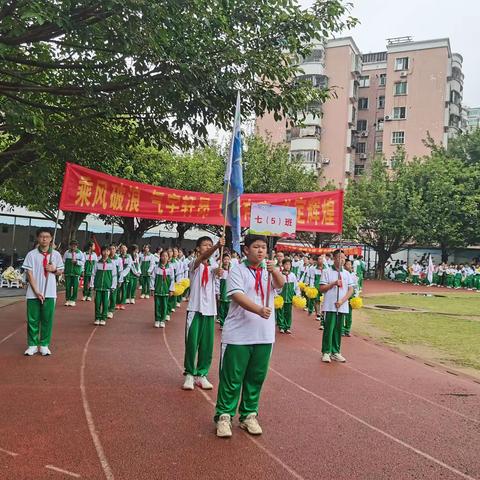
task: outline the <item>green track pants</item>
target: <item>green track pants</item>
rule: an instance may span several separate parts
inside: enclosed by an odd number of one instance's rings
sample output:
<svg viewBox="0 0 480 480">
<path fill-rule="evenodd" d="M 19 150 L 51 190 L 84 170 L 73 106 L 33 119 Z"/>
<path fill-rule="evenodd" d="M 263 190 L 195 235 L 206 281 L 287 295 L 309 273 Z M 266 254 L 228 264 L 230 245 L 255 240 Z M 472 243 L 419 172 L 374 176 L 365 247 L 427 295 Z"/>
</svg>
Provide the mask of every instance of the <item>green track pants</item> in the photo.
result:
<svg viewBox="0 0 480 480">
<path fill-rule="evenodd" d="M 347 314 L 332 312 L 325 312 L 325 325 L 323 333 L 322 344 L 322 353 L 340 353 L 341 341 L 342 327 L 345 321 L 345 317 Z"/>
<path fill-rule="evenodd" d="M 214 316 L 205 316 L 198 312 L 187 312 L 187 316 L 185 338 L 184 373 L 196 376 L 207 376 L 212 362 L 214 339 Z"/>
<path fill-rule="evenodd" d="M 79 280 L 79 276 L 68 275 L 66 276 L 65 276 L 66 298 L 67 301 L 71 301 L 76 302 L 78 294 Z"/>
<path fill-rule="evenodd" d="M 107 315 L 109 308 L 109 302 L 110 290 L 95 290 L 95 320 L 102 320 L 107 321 Z"/>
<path fill-rule="evenodd" d="M 54 315 L 56 299 L 52 298 L 46 298 L 42 304 L 39 299 L 27 299 L 27 338 L 28 346 L 49 346 L 51 339 Z"/>
</svg>

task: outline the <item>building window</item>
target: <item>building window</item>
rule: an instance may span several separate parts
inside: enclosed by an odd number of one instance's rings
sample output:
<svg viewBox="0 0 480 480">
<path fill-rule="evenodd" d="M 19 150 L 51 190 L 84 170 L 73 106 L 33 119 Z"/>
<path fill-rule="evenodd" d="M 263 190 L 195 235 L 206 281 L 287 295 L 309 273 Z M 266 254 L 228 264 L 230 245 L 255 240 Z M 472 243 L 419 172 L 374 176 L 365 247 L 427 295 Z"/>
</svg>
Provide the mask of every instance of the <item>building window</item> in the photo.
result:
<svg viewBox="0 0 480 480">
<path fill-rule="evenodd" d="M 394 94 L 397 95 L 406 95 L 407 93 L 407 82 L 395 82 L 394 87 Z"/>
<path fill-rule="evenodd" d="M 292 151 L 291 154 L 292 157 L 306 164 L 316 164 L 317 160 L 317 156 L 318 152 L 315 150 L 300 150 L 296 151 Z"/>
<path fill-rule="evenodd" d="M 395 70 L 398 71 L 404 70 L 408 70 L 409 66 L 409 58 L 407 57 L 400 57 L 395 60 Z"/>
<path fill-rule="evenodd" d="M 378 97 L 377 108 L 380 109 L 384 109 L 385 105 L 385 96 L 380 96 Z"/>
<path fill-rule="evenodd" d="M 354 175 L 357 176 L 363 175 L 365 170 L 365 166 L 360 164 L 359 165 L 355 165 L 354 170 Z"/>
<path fill-rule="evenodd" d="M 375 152 L 377 153 L 381 153 L 383 150 L 383 141 L 381 140 L 377 140 L 375 143 Z"/>
<path fill-rule="evenodd" d="M 316 50 L 312 50 L 310 54 L 303 59 L 303 63 L 313 63 L 320 62 L 324 59 L 323 58 L 324 51 L 320 49 L 314 49 Z"/>
<path fill-rule="evenodd" d="M 379 86 L 385 86 L 386 84 L 386 74 L 380 74 L 379 79 Z"/>
<path fill-rule="evenodd" d="M 359 119 L 358 121 L 357 119 L 357 131 L 367 131 L 367 120 L 363 119 Z"/>
<path fill-rule="evenodd" d="M 356 149 L 357 153 L 366 153 L 366 142 L 359 142 L 357 143 L 357 147 Z"/>
<path fill-rule="evenodd" d="M 359 79 L 359 87 L 369 87 L 370 85 L 370 78 L 367 74 L 366 76 L 360 76 Z"/>
<path fill-rule="evenodd" d="M 396 144 L 396 145 L 405 143 L 405 132 L 403 131 L 396 131 L 392 132 L 392 144 Z"/>
<path fill-rule="evenodd" d="M 377 122 L 376 127 L 376 131 L 383 131 L 384 127 L 384 120 L 382 119 L 378 119 Z"/>
<path fill-rule="evenodd" d="M 405 119 L 406 117 L 406 107 L 394 107 L 393 110 L 393 118 L 396 119 Z"/>
<path fill-rule="evenodd" d="M 358 108 L 359 110 L 363 110 L 368 109 L 368 105 L 369 103 L 368 98 L 364 97 L 360 97 L 358 101 Z"/>
<path fill-rule="evenodd" d="M 457 91 L 455 90 L 451 90 L 450 95 L 450 101 L 455 104 L 460 106 L 462 98 L 461 94 Z"/>
</svg>

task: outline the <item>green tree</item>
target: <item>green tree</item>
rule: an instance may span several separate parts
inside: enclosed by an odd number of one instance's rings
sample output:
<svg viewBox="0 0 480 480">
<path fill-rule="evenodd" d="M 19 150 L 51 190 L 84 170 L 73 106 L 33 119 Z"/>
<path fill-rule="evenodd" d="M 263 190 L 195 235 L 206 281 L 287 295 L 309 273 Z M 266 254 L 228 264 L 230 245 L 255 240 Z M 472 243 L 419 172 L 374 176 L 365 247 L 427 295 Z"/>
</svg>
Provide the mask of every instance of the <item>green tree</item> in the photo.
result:
<svg viewBox="0 0 480 480">
<path fill-rule="evenodd" d="M 42 158 L 42 145 L 50 143 L 52 137 L 62 140 L 61 133 L 68 129 L 71 137 L 105 131 L 101 126 L 107 120 L 126 123 L 135 120 L 140 137 L 153 141 L 160 148 L 188 147 L 205 143 L 208 123 L 224 129 L 230 127 L 237 90 L 241 89 L 243 113 L 247 116 L 269 111 L 279 118 L 287 112 L 295 119 L 296 112 L 306 110 L 308 105 L 325 99 L 328 92 L 294 80 L 299 68 L 297 57 L 308 55 L 312 40 L 326 38 L 357 22 L 348 15 L 350 5 L 342 0 L 318 0 L 311 9 L 303 9 L 296 0 L 243 1 L 171 0 L 33 0 L 27 1 L 5 0 L 0 8 L 0 129 L 10 136 L 10 143 L 0 153 L 0 183 L 23 173 L 28 166 L 34 168 Z"/>
<path fill-rule="evenodd" d="M 371 171 L 358 180 L 350 182 L 346 192 L 344 214 L 345 220 L 343 236 L 360 242 L 368 246 L 378 253 L 378 259 L 376 270 L 376 278 L 383 278 L 385 265 L 390 256 L 400 250 L 409 242 L 413 240 L 418 232 L 418 227 L 426 213 L 422 195 L 418 188 L 418 181 L 415 175 L 416 171 L 411 165 L 398 158 L 395 167 L 389 171 L 381 158 L 377 158 L 372 163 Z"/>
</svg>

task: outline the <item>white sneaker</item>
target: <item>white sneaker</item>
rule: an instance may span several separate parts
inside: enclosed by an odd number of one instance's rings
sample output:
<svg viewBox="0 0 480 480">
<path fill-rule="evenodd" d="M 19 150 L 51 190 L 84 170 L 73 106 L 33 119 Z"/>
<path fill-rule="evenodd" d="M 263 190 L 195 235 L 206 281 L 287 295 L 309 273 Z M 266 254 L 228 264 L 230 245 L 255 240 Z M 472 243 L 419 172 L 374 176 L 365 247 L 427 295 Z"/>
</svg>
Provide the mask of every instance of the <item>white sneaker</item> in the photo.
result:
<svg viewBox="0 0 480 480">
<path fill-rule="evenodd" d="M 177 310 L 174 309 L 172 309 L 171 312 L 173 313 Z"/>
<path fill-rule="evenodd" d="M 326 353 L 325 352 L 322 356 L 322 362 L 328 363 L 332 363 L 331 362 L 330 354 Z"/>
<path fill-rule="evenodd" d="M 49 350 L 48 346 L 40 346 L 39 348 L 42 356 L 46 356 L 51 355 L 51 351 Z"/>
<path fill-rule="evenodd" d="M 188 374 L 185 376 L 185 380 L 184 383 L 182 387 L 183 390 L 194 390 L 195 385 L 194 378 L 192 375 Z"/>
<path fill-rule="evenodd" d="M 91 302 L 92 300 L 92 298 L 91 297 L 87 297 L 86 301 Z"/>
<path fill-rule="evenodd" d="M 205 390 L 209 390 L 213 389 L 213 385 L 210 383 L 206 377 L 207 376 L 199 376 L 201 377 L 196 377 L 195 382 L 195 384 Z"/>
<path fill-rule="evenodd" d="M 218 420 L 216 424 L 217 430 L 216 428 L 216 433 L 217 437 L 227 438 L 232 436 L 232 431 L 231 427 L 232 427 L 230 415 L 226 414 L 221 414 L 223 415 L 220 415 Z"/>
<path fill-rule="evenodd" d="M 108 312 L 107 314 L 107 318 L 111 319 L 112 317 L 113 319 L 113 312 Z"/>
<path fill-rule="evenodd" d="M 160 328 L 165 328 L 165 322 L 160 322 Z"/>
<path fill-rule="evenodd" d="M 131 299 L 130 303 L 133 304 L 135 304 L 135 299 Z"/>
<path fill-rule="evenodd" d="M 324 326 L 322 325 L 320 325 L 319 330 L 324 330 Z"/>
<path fill-rule="evenodd" d="M 171 318 L 170 315 L 167 315 L 166 317 L 166 321 L 170 321 Z"/>
<path fill-rule="evenodd" d="M 150 298 L 150 295 L 145 295 L 145 298 L 148 299 Z"/>
<path fill-rule="evenodd" d="M 339 353 L 336 353 L 332 354 L 332 359 L 338 362 L 345 363 L 346 361 L 346 359 Z"/>
<path fill-rule="evenodd" d="M 160 323 L 159 321 L 155 321 L 154 326 L 156 328 L 160 328 Z"/>
<path fill-rule="evenodd" d="M 64 305 L 65 306 L 70 306 L 70 301 L 66 301 Z"/>
<path fill-rule="evenodd" d="M 82 301 L 86 301 L 87 297 L 85 295 L 82 299 Z"/>
<path fill-rule="evenodd" d="M 24 351 L 24 355 L 28 356 L 32 356 L 38 353 L 38 347 L 36 346 L 29 346 L 25 352 Z"/>
<path fill-rule="evenodd" d="M 244 429 L 245 430 L 252 435 L 261 435 L 262 433 L 262 429 L 258 422 L 256 413 L 250 413 L 244 420 L 240 422 L 240 428 Z"/>
<path fill-rule="evenodd" d="M 176 306 L 178 308 L 182 307 L 181 306 L 181 303 L 177 303 Z"/>
<path fill-rule="evenodd" d="M 99 323 L 99 325 L 104 326 L 106 325 L 106 321 L 105 320 L 101 320 Z"/>
<path fill-rule="evenodd" d="M 75 301 L 71 301 L 73 302 L 70 302 L 70 306 L 75 307 L 76 306 L 76 302 Z"/>
<path fill-rule="evenodd" d="M 130 304 L 130 299 L 126 299 L 126 303 L 125 301 L 126 304 Z"/>
<path fill-rule="evenodd" d="M 100 325 L 100 320 L 95 320 L 94 323 L 94 325 Z"/>
<path fill-rule="evenodd" d="M 143 299 L 145 299 L 145 295 L 143 294 L 141 294 L 140 298 Z"/>
</svg>

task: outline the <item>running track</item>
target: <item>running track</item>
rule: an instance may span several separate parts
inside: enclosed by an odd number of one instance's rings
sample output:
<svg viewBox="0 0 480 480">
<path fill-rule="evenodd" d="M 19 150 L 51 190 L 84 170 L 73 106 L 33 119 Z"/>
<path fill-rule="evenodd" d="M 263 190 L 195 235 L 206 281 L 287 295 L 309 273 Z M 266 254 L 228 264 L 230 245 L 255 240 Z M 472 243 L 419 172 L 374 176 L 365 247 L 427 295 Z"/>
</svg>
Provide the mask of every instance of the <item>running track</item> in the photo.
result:
<svg viewBox="0 0 480 480">
<path fill-rule="evenodd" d="M 261 438 L 252 438 L 235 426 L 233 439 L 216 439 L 212 417 L 216 392 L 185 392 L 181 391 L 185 305 L 178 311 L 165 330 L 152 328 L 152 299 L 140 301 L 125 312 L 119 312 L 107 327 L 94 327 L 92 323 L 93 304 L 79 302 L 76 309 L 58 306 L 51 357 L 24 357 L 24 303 L 0 308 L 0 480 L 85 479 L 333 479 L 337 480 L 356 479 L 480 479 L 480 384 L 466 377 L 452 375 L 356 337 L 345 339 L 342 350 L 349 363 L 325 365 L 320 362 L 321 335 L 316 321 L 297 311 L 292 336 L 278 336 L 262 398 L 260 419 L 265 432 Z M 401 290 L 412 291 L 413 287 L 385 282 L 367 282 L 366 293 Z M 217 384 L 218 341 L 210 380 Z"/>
</svg>

